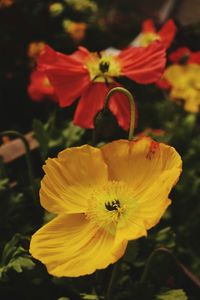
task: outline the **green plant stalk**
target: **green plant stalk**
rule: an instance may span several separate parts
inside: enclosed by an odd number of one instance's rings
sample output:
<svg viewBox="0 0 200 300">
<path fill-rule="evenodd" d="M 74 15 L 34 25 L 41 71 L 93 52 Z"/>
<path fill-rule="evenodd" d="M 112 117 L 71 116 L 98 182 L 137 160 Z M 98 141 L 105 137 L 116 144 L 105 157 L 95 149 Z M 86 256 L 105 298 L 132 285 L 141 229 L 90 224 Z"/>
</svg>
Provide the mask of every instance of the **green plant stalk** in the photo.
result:
<svg viewBox="0 0 200 300">
<path fill-rule="evenodd" d="M 16 131 L 11 130 L 7 130 L 7 131 L 0 132 L 0 136 L 9 135 L 14 136 L 20 139 L 23 143 L 25 150 L 25 156 L 28 173 L 29 180 L 31 188 L 32 195 L 34 202 L 37 198 L 37 193 L 35 187 L 34 175 L 32 166 L 31 162 L 30 153 L 30 148 L 28 143 L 24 136 L 20 133 Z"/>
<path fill-rule="evenodd" d="M 111 89 L 107 95 L 105 101 L 104 110 L 108 110 L 109 102 L 112 95 L 117 92 L 124 94 L 129 99 L 130 107 L 130 121 L 129 134 L 128 139 L 131 140 L 132 140 L 134 135 L 135 119 L 135 103 L 134 99 L 132 95 L 127 89 L 120 87 L 116 87 L 112 89 Z M 105 300 L 113 300 L 112 294 L 113 296 L 113 291 L 117 278 L 120 268 L 120 261 L 118 261 L 114 266 L 108 286 L 106 293 Z"/>
<path fill-rule="evenodd" d="M 104 110 L 107 110 L 108 108 L 110 99 L 113 94 L 117 92 L 124 94 L 129 99 L 130 107 L 130 121 L 129 134 L 128 139 L 131 140 L 133 139 L 135 124 L 135 110 L 136 112 L 135 106 L 135 102 L 133 97 L 131 93 L 126 89 L 122 87 L 116 87 L 112 89 L 111 89 L 107 95 L 105 101 Z"/>
</svg>

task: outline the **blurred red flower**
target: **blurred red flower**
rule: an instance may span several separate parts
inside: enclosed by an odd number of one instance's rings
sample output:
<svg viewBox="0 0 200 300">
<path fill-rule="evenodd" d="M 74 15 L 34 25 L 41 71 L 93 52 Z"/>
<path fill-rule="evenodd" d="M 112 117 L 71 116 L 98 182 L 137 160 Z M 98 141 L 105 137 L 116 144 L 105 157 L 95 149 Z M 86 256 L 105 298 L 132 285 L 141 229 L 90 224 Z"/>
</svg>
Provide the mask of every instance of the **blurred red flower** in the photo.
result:
<svg viewBox="0 0 200 300">
<path fill-rule="evenodd" d="M 146 47 L 147 46 L 151 43 L 156 40 L 160 40 L 160 41 L 166 49 L 169 48 L 176 34 L 177 29 L 175 24 L 173 20 L 171 19 L 166 22 L 158 32 L 156 29 L 153 20 L 149 19 L 148 19 L 143 22 L 142 27 L 142 31 L 136 39 L 137 40 L 137 44 L 140 46 Z"/>
<path fill-rule="evenodd" d="M 75 113 L 74 120 L 75 124 L 85 128 L 93 128 L 93 120 L 98 111 L 103 108 L 106 95 L 110 89 L 116 86 L 121 86 L 114 80 L 118 77 L 125 76 L 141 84 L 149 84 L 157 81 L 161 76 L 165 66 L 165 50 L 160 42 L 156 41 L 147 47 L 130 47 L 124 50 L 120 51 L 116 56 L 105 52 L 97 53 L 91 53 L 85 48 L 81 47 L 71 55 L 65 55 L 55 51 L 51 47 L 47 46 L 40 56 L 38 62 L 39 69 L 44 71 L 55 90 L 58 100 L 61 107 L 69 106 L 79 97 L 81 97 Z M 117 119 L 120 126 L 126 130 L 129 128 L 130 112 L 128 99 L 122 95 L 117 93 L 112 96 L 109 106 L 110 109 Z"/>
<path fill-rule="evenodd" d="M 178 63 L 185 62 L 188 64 L 200 64 L 200 51 L 193 52 L 189 49 L 186 47 L 183 47 L 179 48 L 175 51 L 169 55 L 169 59 L 174 63 Z"/>
<path fill-rule="evenodd" d="M 37 101 L 41 101 L 45 98 L 47 98 L 54 101 L 57 101 L 56 94 L 55 96 L 54 88 L 50 83 L 45 73 L 41 71 L 37 70 L 34 70 L 31 74 L 30 79 L 30 83 L 28 87 L 28 93 L 32 100 Z"/>
</svg>

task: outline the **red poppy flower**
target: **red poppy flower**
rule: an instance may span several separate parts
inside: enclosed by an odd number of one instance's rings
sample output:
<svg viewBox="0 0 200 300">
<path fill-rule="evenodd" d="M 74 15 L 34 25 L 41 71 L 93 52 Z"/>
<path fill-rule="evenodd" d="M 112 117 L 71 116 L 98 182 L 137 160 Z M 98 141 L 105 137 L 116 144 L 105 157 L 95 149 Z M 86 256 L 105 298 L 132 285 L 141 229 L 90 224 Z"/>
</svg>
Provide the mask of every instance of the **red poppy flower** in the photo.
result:
<svg viewBox="0 0 200 300">
<path fill-rule="evenodd" d="M 30 79 L 30 83 L 28 87 L 28 93 L 32 100 L 36 101 L 40 101 L 46 98 L 56 101 L 56 96 L 54 90 L 54 88 L 50 83 L 45 73 L 41 71 L 37 70 L 34 70 L 31 75 Z"/>
<path fill-rule="evenodd" d="M 175 36 L 177 29 L 175 24 L 173 20 L 171 19 L 167 21 L 159 31 L 157 31 L 154 25 L 153 20 L 149 19 L 148 19 L 144 21 L 142 25 L 142 32 L 139 36 L 138 38 L 138 42 L 139 46 L 147 47 L 149 44 L 156 40 L 160 40 L 166 49 L 169 48 Z"/>
<path fill-rule="evenodd" d="M 169 55 L 169 59 L 174 63 L 181 63 L 179 62 L 184 61 L 188 64 L 200 64 L 200 51 L 193 52 L 189 49 L 186 47 L 182 47 L 180 48 L 179 48 L 175 51 Z"/>
<path fill-rule="evenodd" d="M 93 128 L 93 120 L 98 111 L 103 108 L 106 95 L 110 89 L 116 86 L 121 86 L 115 80 L 115 78 L 123 76 L 142 84 L 147 84 L 155 82 L 161 77 L 165 64 L 165 50 L 160 42 L 154 42 L 148 48 L 138 47 L 130 47 L 121 51 L 116 55 L 112 55 L 105 52 L 99 53 L 91 53 L 85 48 L 81 47 L 71 55 L 65 55 L 55 51 L 46 45 L 45 51 L 41 54 L 38 63 L 40 70 L 45 72 L 54 88 L 61 107 L 68 106 L 72 104 L 78 97 L 81 97 L 76 110 L 74 119 L 75 124 L 85 128 Z M 129 128 L 130 112 L 128 99 L 122 95 L 117 93 L 112 96 L 109 107 L 117 119 L 120 126 L 126 130 Z"/>
</svg>

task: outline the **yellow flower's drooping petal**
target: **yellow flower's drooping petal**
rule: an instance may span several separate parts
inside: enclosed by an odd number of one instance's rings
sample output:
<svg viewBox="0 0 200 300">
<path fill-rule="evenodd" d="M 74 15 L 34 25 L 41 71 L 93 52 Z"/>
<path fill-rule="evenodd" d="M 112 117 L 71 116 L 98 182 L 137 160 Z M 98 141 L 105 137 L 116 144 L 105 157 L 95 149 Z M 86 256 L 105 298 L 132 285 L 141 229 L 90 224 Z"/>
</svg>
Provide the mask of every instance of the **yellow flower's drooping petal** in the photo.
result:
<svg viewBox="0 0 200 300">
<path fill-rule="evenodd" d="M 33 256 L 38 259 L 46 265 L 49 273 L 55 276 L 61 277 L 64 276 L 75 277 L 92 273 L 97 269 L 101 269 L 106 267 L 120 258 L 124 253 L 127 243 L 126 241 L 122 241 L 114 246 L 114 236 L 107 232 L 95 226 L 88 221 L 84 214 L 70 214 L 68 215 L 60 215 L 39 230 L 33 235 L 30 246 L 30 251 Z"/>
<path fill-rule="evenodd" d="M 138 216 L 137 217 L 135 213 L 133 217 L 126 220 L 126 225 L 117 229 L 115 239 L 115 243 L 118 244 L 122 241 L 127 240 L 134 240 L 140 238 L 144 236 L 147 236 L 147 230 L 146 230 L 143 218 L 141 215 Z"/>
<path fill-rule="evenodd" d="M 115 141 L 106 145 L 101 148 L 105 161 L 108 166 L 109 179 L 111 180 L 124 181 L 130 184 L 135 190 L 138 194 L 144 191 L 157 181 L 162 174 L 164 172 L 168 170 L 173 169 L 177 170 L 177 174 L 180 174 L 181 164 L 181 159 L 179 155 L 174 148 L 154 141 L 150 138 L 145 137 L 138 140 L 132 141 L 123 140 Z"/>
<path fill-rule="evenodd" d="M 41 203 L 42 206 L 49 211 L 55 213 L 65 213 L 84 212 L 87 208 L 89 194 L 94 185 L 104 184 L 107 180 L 107 166 L 103 160 L 101 151 L 98 149 L 85 144 L 85 146 L 70 148 L 63 151 L 58 155 L 58 158 L 48 159 L 44 168 L 46 174 L 42 180 L 40 193 Z"/>
</svg>

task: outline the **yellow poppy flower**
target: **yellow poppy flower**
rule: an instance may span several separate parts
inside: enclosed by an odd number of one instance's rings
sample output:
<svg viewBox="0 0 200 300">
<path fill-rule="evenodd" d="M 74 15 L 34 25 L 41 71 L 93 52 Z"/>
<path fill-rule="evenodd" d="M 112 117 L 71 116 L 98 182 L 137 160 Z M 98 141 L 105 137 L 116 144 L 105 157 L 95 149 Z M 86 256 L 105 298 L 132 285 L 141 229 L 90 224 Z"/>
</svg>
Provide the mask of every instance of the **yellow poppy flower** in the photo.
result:
<svg viewBox="0 0 200 300">
<path fill-rule="evenodd" d="M 186 111 L 193 112 L 199 112 L 200 102 L 200 65 L 196 64 L 178 65 L 177 66 L 176 64 L 171 66 L 166 69 L 163 78 L 165 79 L 170 83 L 171 87 L 171 93 L 170 95 L 173 100 L 183 100 L 184 102 L 184 108 Z"/>
<path fill-rule="evenodd" d="M 67 149 L 58 154 L 58 158 L 48 159 L 44 168 L 46 174 L 42 180 L 40 194 L 42 206 L 50 212 L 57 214 L 57 216 L 33 235 L 30 246 L 30 253 L 46 265 L 49 273 L 59 277 L 64 276 L 75 277 L 92 273 L 97 269 L 102 269 L 115 262 L 124 254 L 128 240 L 133 240 L 147 235 L 147 230 L 156 225 L 171 202 L 168 197 L 172 187 L 176 183 L 181 172 L 181 158 L 174 148 L 167 145 L 155 142 L 150 138 L 145 137 L 134 141 L 120 140 L 105 145 L 101 148 L 97 148 L 87 145 Z"/>
</svg>

